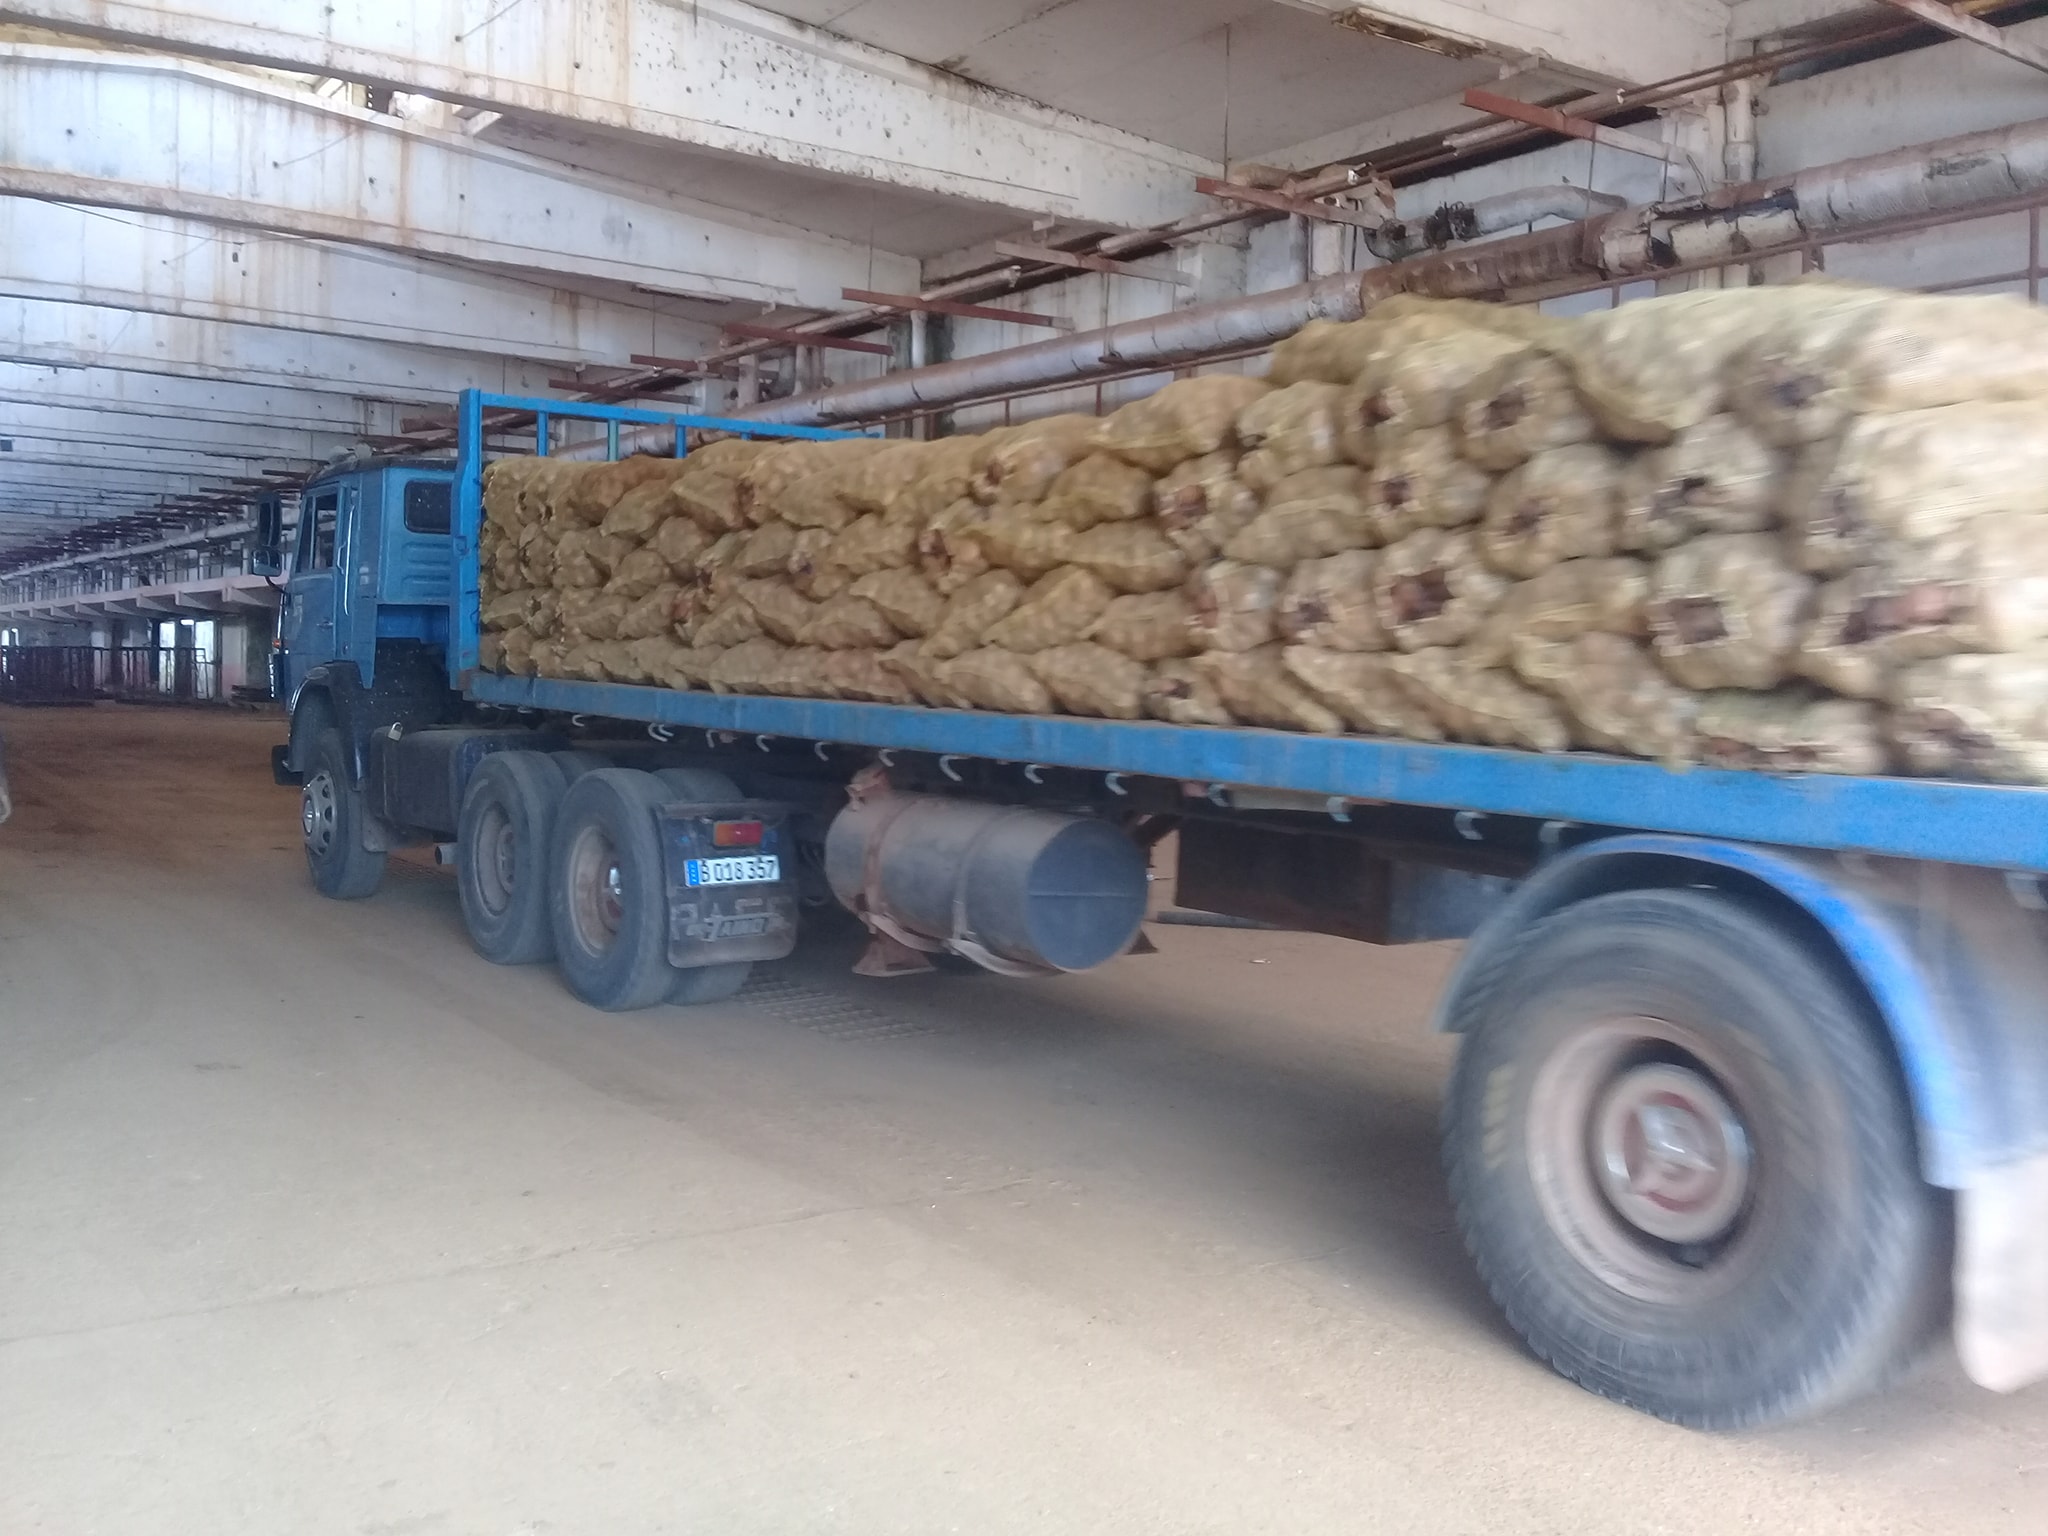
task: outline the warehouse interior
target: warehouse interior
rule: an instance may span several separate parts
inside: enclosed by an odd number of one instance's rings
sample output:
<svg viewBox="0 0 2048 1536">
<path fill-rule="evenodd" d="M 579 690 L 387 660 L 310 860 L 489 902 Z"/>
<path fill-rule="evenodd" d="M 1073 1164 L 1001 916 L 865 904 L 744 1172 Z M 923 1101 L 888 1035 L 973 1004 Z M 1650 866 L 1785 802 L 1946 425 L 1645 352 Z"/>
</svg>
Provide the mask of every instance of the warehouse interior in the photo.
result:
<svg viewBox="0 0 2048 1536">
<path fill-rule="evenodd" d="M 1937 1349 L 1887 1393 L 1780 1432 L 1705 1437 L 1578 1391 L 1521 1350 L 1468 1264 L 1436 1158 L 1436 1119 L 1453 1047 L 1429 1025 L 1452 945 L 1371 948 L 1280 927 L 1146 924 L 1150 946 L 1084 976 L 857 976 L 850 921 L 705 1008 L 596 1013 L 537 970 L 490 966 L 467 946 L 453 881 L 429 847 L 395 851 L 374 901 L 327 903 L 307 885 L 298 796 L 272 780 L 290 709 L 273 672 L 284 586 L 266 556 L 262 503 L 294 529 L 309 476 L 386 457 L 453 463 L 462 391 L 936 440 L 1069 412 L 1098 418 L 1187 377 L 1265 373 L 1272 344 L 1314 318 L 1358 319 L 1361 293 L 1454 295 L 1569 318 L 1664 294 L 1832 278 L 1930 293 L 2041 296 L 2048 167 L 2048 4 L 2016 0 L 678 0 L 0 0 L 0 806 L 0 1231 L 0 1526 L 25 1532 L 1300 1531 L 2039 1532 L 2048 1393 L 1983 1394 Z M 504 452 L 533 452 L 533 416 L 485 420 Z M 603 455 L 605 431 L 564 421 L 553 451 Z"/>
</svg>

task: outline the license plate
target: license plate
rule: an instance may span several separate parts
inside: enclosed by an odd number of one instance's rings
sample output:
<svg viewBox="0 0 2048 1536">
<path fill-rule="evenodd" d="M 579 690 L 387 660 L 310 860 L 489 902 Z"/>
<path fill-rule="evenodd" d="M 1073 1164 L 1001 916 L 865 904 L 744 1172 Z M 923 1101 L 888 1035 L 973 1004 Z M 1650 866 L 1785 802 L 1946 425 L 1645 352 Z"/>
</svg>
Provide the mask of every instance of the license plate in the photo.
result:
<svg viewBox="0 0 2048 1536">
<path fill-rule="evenodd" d="M 778 882 L 780 878 L 780 861 L 777 855 L 755 855 L 686 860 L 685 866 L 686 884 L 693 888 Z"/>
</svg>

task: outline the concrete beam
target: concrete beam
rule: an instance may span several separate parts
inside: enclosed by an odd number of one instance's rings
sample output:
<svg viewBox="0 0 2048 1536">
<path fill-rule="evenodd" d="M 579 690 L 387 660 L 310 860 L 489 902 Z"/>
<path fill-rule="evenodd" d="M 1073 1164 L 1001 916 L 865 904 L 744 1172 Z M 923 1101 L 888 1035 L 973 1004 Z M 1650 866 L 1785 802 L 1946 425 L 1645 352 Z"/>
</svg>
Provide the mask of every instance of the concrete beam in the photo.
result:
<svg viewBox="0 0 2048 1536">
<path fill-rule="evenodd" d="M 260 419 L 276 430 L 304 430 L 317 439 L 333 439 L 327 446 L 345 446 L 367 436 L 395 435 L 412 402 L 398 403 L 317 387 L 298 388 L 194 378 L 100 366 L 53 365 L 0 361 L 0 403 L 39 405 L 161 421 L 175 429 L 195 422 L 237 426 Z"/>
<path fill-rule="evenodd" d="M 0 49 L 0 190 L 60 201 L 149 211 L 462 260 L 515 271 L 566 272 L 683 295 L 833 308 L 842 286 L 869 281 L 915 282 L 916 263 L 795 228 L 598 176 L 551 161 L 348 105 L 256 76 L 175 59 L 11 43 Z"/>
<path fill-rule="evenodd" d="M 0 436 L 12 441 L 13 448 L 0 456 L 0 468 L 26 473 L 37 467 L 69 467 L 90 470 L 133 470 L 144 473 L 177 473 L 200 478 L 260 477 L 273 472 L 304 474 L 319 466 L 319 459 L 295 456 L 200 453 L 159 446 L 140 446 L 117 443 L 80 443 L 37 433 L 15 431 L 5 424 L 5 411 L 0 409 Z"/>
<path fill-rule="evenodd" d="M 544 395 L 551 365 L 229 323 L 209 322 L 43 300 L 0 298 L 0 361 L 168 374 L 192 379 L 284 386 L 412 404 L 449 404 L 462 388 L 473 386 L 515 394 Z"/>
<path fill-rule="evenodd" d="M 321 462 L 335 449 L 345 447 L 355 440 L 352 434 L 310 431 L 295 427 L 273 427 L 260 420 L 230 421 L 182 419 L 174 416 L 25 401 L 0 393 L 0 439 L 50 444 L 150 450 L 204 458 Z"/>
<path fill-rule="evenodd" d="M 530 0 L 486 7 L 473 0 L 332 0 L 297 30 L 282 24 L 274 0 L 0 0 L 0 17 L 187 54 L 226 58 L 424 93 L 486 110 L 543 119 L 1010 209 L 1129 227 L 1168 221 L 1199 209 L 1192 178 L 1217 172 L 1215 163 L 816 29 L 735 0 Z"/>
<path fill-rule="evenodd" d="M 1293 7 L 1323 14 L 1342 25 L 1443 51 L 1482 53 L 1505 60 L 1539 59 L 1593 81 L 1641 84 L 1665 80 L 1724 61 L 1729 8 L 1720 0 L 1575 0 L 1377 0 L 1369 6 L 1350 0 L 1279 0 Z"/>
<path fill-rule="evenodd" d="M 663 312 L 670 302 L 650 294 L 634 305 L 404 253 L 232 228 L 166 215 L 78 207 L 18 197 L 0 197 L 0 295 L 27 297 L 535 360 L 623 363 L 634 351 L 693 356 L 716 342 L 716 328 Z"/>
</svg>

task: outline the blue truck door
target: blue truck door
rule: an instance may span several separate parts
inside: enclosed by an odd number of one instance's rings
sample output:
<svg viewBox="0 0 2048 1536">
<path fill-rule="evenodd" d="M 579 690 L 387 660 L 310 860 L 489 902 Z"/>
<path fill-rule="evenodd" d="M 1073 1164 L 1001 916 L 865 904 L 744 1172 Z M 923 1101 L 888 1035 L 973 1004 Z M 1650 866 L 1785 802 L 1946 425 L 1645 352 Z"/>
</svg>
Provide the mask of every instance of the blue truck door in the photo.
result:
<svg viewBox="0 0 2048 1536">
<path fill-rule="evenodd" d="M 337 611 L 340 596 L 337 563 L 341 537 L 341 492 L 339 486 L 329 485 L 308 493 L 302 504 L 292 575 L 287 586 L 280 624 L 280 682 L 283 702 L 293 704 L 308 670 L 337 656 Z"/>
</svg>

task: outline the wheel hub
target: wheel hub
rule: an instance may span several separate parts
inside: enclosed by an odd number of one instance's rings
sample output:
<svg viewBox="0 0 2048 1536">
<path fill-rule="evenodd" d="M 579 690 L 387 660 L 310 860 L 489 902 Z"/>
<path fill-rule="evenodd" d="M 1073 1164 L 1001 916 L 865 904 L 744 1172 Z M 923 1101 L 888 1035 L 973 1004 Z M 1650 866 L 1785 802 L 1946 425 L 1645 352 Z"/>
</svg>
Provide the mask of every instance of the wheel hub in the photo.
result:
<svg viewBox="0 0 2048 1536">
<path fill-rule="evenodd" d="M 305 846 L 316 857 L 325 857 L 334 842 L 337 817 L 337 800 L 333 778 L 329 770 L 321 769 L 307 780 L 302 789 L 302 827 Z"/>
<path fill-rule="evenodd" d="M 518 837 L 512 821 L 498 805 L 489 805 L 480 819 L 476 830 L 477 854 L 474 861 L 476 894 L 486 910 L 495 916 L 510 908 L 517 881 Z"/>
<path fill-rule="evenodd" d="M 1741 1119 L 1727 1098 L 1700 1072 L 1683 1065 L 1661 1062 L 1638 1065 L 1619 1074 L 1601 1096 L 1590 1124 L 1594 1169 L 1601 1192 L 1618 1215 L 1643 1234 L 1673 1244 L 1707 1244 L 1727 1234 L 1744 1207 L 1750 1180 L 1750 1144 Z"/>
<path fill-rule="evenodd" d="M 578 937 L 591 952 L 603 952 L 612 946 L 624 919 L 625 907 L 622 875 L 617 852 L 607 837 L 595 828 L 587 828 L 576 840 L 569 855 L 569 879 L 572 914 Z"/>
</svg>

